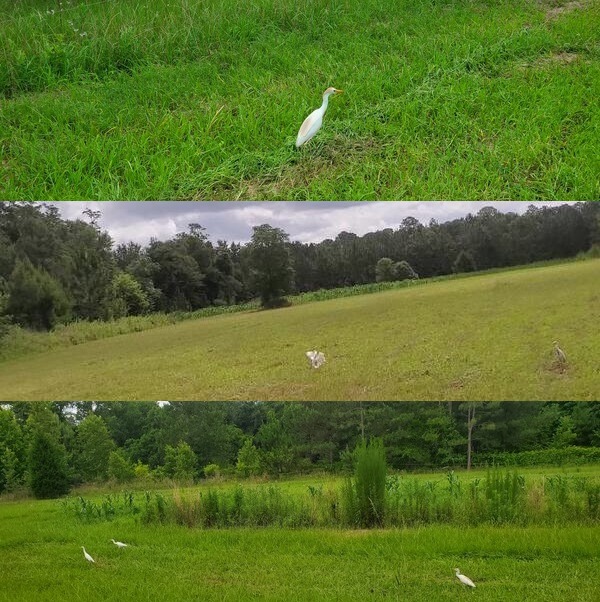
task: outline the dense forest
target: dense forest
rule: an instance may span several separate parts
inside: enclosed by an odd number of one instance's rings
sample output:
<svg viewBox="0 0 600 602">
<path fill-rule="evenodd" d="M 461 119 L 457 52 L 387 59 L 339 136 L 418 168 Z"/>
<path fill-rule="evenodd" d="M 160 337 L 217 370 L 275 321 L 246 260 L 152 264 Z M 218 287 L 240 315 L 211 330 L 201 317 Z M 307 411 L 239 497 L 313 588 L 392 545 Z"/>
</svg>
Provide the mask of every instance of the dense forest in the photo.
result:
<svg viewBox="0 0 600 602">
<path fill-rule="evenodd" d="M 101 213 L 85 210 L 80 220 L 62 220 L 55 205 L 0 202 L 0 335 L 11 323 L 37 330 L 50 330 L 57 324 L 80 320 L 105 320 L 154 312 L 191 311 L 206 307 L 236 304 L 260 297 L 264 306 L 277 306 L 286 294 L 389 280 L 434 276 L 522 264 L 551 259 L 572 257 L 600 242 L 600 204 L 593 202 L 538 207 L 531 205 L 523 215 L 501 212 L 485 206 L 477 214 L 439 224 L 432 220 L 427 226 L 412 217 L 403 219 L 396 229 L 390 228 L 360 236 L 347 232 L 315 244 L 290 241 L 286 233 L 267 224 L 255 227 L 250 243 L 211 242 L 201 224 L 189 224 L 189 230 L 166 241 L 153 240 L 145 247 L 135 243 L 114 245 L 108 233 L 101 229 Z"/>
<path fill-rule="evenodd" d="M 386 403 L 335 403 L 187 402 L 171 403 L 91 402 L 47 404 L 16 402 L 0 408 L 0 493 L 28 488 L 41 497 L 64 494 L 74 485 L 93 482 L 172 479 L 186 482 L 221 474 L 241 477 L 286 475 L 317 470 L 339 472 L 352 468 L 352 452 L 360 442 L 372 437 L 382 438 L 389 467 L 398 470 L 417 470 L 467 466 L 470 445 L 474 467 L 525 455 L 522 464 L 537 463 L 557 464 L 564 460 L 560 452 L 571 451 L 574 461 L 597 460 L 600 443 L 600 402 L 509 402 L 437 403 L 406 402 Z"/>
</svg>

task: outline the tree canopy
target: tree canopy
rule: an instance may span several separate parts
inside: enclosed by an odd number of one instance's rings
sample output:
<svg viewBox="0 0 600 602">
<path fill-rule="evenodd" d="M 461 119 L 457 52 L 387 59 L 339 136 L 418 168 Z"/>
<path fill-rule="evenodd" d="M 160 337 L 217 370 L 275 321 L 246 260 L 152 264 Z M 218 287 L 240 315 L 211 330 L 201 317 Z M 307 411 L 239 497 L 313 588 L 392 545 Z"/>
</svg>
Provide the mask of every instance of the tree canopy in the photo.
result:
<svg viewBox="0 0 600 602">
<path fill-rule="evenodd" d="M 260 298 L 264 307 L 278 306 L 286 294 L 370 283 L 379 280 L 421 278 L 570 257 L 600 244 L 600 204 L 594 202 L 532 206 L 523 214 L 502 213 L 492 207 L 484 207 L 476 214 L 442 223 L 432 220 L 426 225 L 411 217 L 403 219 L 396 228 L 388 228 L 360 236 L 343 230 L 335 238 L 307 244 L 290 240 L 287 233 L 266 223 L 255 227 L 251 242 L 242 245 L 225 241 L 211 242 L 202 225 L 191 223 L 187 231 L 164 241 L 153 240 L 145 247 L 133 242 L 116 245 L 101 227 L 101 212 L 86 211 L 80 220 L 62 220 L 56 207 L 42 203 L 20 202 L 0 202 L 0 334 L 10 321 L 32 329 L 47 329 L 72 320 L 103 320 L 152 312 L 191 311 L 210 306 L 230 305 Z"/>
</svg>

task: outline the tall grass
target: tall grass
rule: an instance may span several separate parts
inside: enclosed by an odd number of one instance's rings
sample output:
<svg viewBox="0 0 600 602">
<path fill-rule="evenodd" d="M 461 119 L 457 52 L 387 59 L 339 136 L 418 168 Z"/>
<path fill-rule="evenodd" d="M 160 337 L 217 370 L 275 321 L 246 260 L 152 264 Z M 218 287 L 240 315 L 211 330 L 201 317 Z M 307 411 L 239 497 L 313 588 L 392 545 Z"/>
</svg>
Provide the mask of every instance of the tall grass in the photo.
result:
<svg viewBox="0 0 600 602">
<path fill-rule="evenodd" d="M 378 468 L 377 486 L 357 495 L 357 489 L 347 481 L 339 487 L 324 490 L 322 486 L 308 486 L 304 493 L 292 493 L 280 486 L 272 484 L 253 486 L 240 484 L 228 489 L 176 490 L 169 495 L 161 492 L 129 493 L 105 496 L 99 502 L 79 497 L 60 502 L 67 514 L 83 522 L 111 521 L 121 516 L 135 516 L 144 524 L 178 524 L 190 527 L 215 528 L 240 527 L 335 527 L 339 528 L 402 527 L 439 524 L 462 526 L 493 525 L 548 525 L 564 523 L 597 524 L 600 520 L 600 484 L 597 478 L 560 475 L 550 475 L 528 481 L 519 473 L 498 469 L 489 469 L 485 477 L 469 480 L 460 478 L 451 471 L 444 482 L 393 476 L 384 481 L 385 493 L 381 493 Z M 374 446 L 364 468 L 369 463 L 380 465 Z M 375 480 L 362 475 L 369 483 Z"/>
<path fill-rule="evenodd" d="M 525 200 L 597 198 L 597 106 L 598 32 L 591 3 L 555 20 L 546 19 L 547 3 L 518 0 L 443 3 L 421 0 L 389 3 L 382 0 L 192 0 L 22 1 L 1 0 L 0 7 L 0 144 L 0 195 L 9 199 L 280 199 L 517 198 Z M 332 105 L 320 136 L 300 154 L 292 147 L 297 128 L 329 84 L 345 88 L 346 96 Z"/>
</svg>

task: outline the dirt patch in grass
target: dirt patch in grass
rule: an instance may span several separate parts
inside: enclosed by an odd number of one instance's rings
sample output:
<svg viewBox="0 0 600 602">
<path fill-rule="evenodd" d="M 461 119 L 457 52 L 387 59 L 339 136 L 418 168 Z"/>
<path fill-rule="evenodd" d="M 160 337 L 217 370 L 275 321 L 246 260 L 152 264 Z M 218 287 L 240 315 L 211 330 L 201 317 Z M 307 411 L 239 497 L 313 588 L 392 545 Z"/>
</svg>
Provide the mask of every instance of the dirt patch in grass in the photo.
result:
<svg viewBox="0 0 600 602">
<path fill-rule="evenodd" d="M 539 69 L 553 67 L 558 65 L 561 66 L 568 66 L 578 61 L 582 60 L 578 53 L 570 52 L 560 52 L 540 57 L 530 62 L 520 64 L 518 70 Z"/>
<path fill-rule="evenodd" d="M 581 9 L 585 7 L 585 2 L 576 0 L 558 5 L 554 2 L 544 2 L 543 5 L 552 5 L 546 12 L 545 16 L 547 20 L 554 20 L 558 18 L 562 15 L 567 14 L 575 10 Z"/>
</svg>

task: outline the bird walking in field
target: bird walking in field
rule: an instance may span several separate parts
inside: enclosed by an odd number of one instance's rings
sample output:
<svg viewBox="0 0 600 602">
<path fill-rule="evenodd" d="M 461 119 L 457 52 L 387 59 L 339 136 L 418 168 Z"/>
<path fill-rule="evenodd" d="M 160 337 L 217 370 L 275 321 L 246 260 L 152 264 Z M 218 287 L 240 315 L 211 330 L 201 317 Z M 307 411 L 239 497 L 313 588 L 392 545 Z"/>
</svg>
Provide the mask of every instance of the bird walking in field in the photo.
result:
<svg viewBox="0 0 600 602">
<path fill-rule="evenodd" d="M 83 553 L 86 560 L 91 563 L 95 563 L 95 561 L 90 554 L 88 554 L 83 545 L 82 547 Z"/>
<path fill-rule="evenodd" d="M 318 368 L 325 363 L 325 357 L 323 353 L 315 350 L 311 351 L 307 351 L 306 354 L 313 368 Z"/>
<path fill-rule="evenodd" d="M 460 582 L 466 586 L 473 588 L 477 587 L 476 586 L 471 579 L 464 575 L 459 572 L 461 571 L 457 568 L 455 568 L 456 576 L 459 580 Z"/>
<path fill-rule="evenodd" d="M 111 539 L 112 543 L 116 546 L 121 549 L 128 547 L 128 546 L 129 545 L 119 541 L 115 541 L 114 539 Z"/>
<path fill-rule="evenodd" d="M 553 341 L 554 348 L 554 352 L 556 360 L 561 364 L 566 364 L 567 360 L 566 355 L 563 350 L 559 347 L 559 345 L 557 341 Z"/>
<path fill-rule="evenodd" d="M 344 92 L 333 87 L 328 87 L 323 94 L 323 102 L 320 108 L 313 111 L 303 122 L 297 135 L 296 146 L 298 148 L 313 138 L 322 126 L 323 118 L 328 106 L 329 98 L 332 95 L 338 94 Z"/>
</svg>

